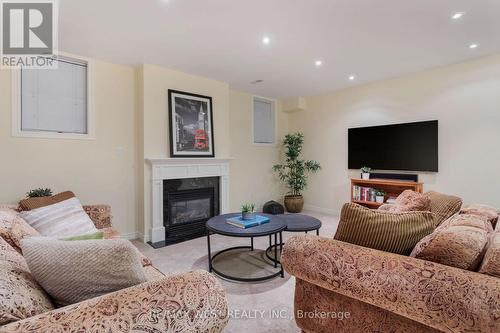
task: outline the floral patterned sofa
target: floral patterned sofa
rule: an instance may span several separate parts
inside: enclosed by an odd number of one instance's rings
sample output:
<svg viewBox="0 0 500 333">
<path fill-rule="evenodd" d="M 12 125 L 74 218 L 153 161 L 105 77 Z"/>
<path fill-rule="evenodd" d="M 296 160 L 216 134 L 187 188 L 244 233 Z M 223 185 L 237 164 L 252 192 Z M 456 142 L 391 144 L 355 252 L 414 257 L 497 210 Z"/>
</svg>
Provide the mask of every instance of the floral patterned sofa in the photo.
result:
<svg viewBox="0 0 500 333">
<path fill-rule="evenodd" d="M 350 332 L 403 332 L 407 333 L 428 332 L 500 332 L 500 281 L 499 277 L 453 267 L 429 261 L 377 250 L 336 240 L 306 235 L 293 237 L 285 244 L 281 260 L 286 271 L 296 277 L 295 296 L 295 321 L 304 333 Z M 437 205 L 441 213 L 446 205 Z M 494 245 L 494 239 L 500 239 L 492 236 L 489 243 Z M 496 232 L 500 233 L 500 221 L 496 227 Z M 500 257 L 495 257 L 491 260 L 498 260 Z"/>
<path fill-rule="evenodd" d="M 41 313 L 31 312 L 35 315 L 0 326 L 0 332 L 35 332 L 39 333 L 56 332 L 182 332 L 221 332 L 227 323 L 228 319 L 227 302 L 224 291 L 218 281 L 210 274 L 201 270 L 173 276 L 165 276 L 153 267 L 148 258 L 142 256 L 142 261 L 148 282 L 79 303 Z M 16 300 L 17 293 L 7 288 L 17 281 L 16 274 L 23 274 L 25 282 L 20 290 L 38 289 L 35 293 L 46 295 L 31 277 L 26 278 L 30 273 L 21 255 L 4 239 L 0 237 L 0 264 L 7 262 L 11 275 L 0 275 L 0 301 L 3 309 L 12 304 L 16 305 L 3 314 L 3 320 L 10 315 L 31 314 L 21 300 Z M 98 229 L 104 230 L 107 237 L 117 237 L 118 233 L 111 227 L 110 207 L 103 205 L 83 207 Z M 23 231 L 10 235 L 11 238 L 23 236 Z M 9 213 L 7 207 L 2 207 L 3 213 Z M 9 223 L 4 219 L 0 219 L 0 223 Z"/>
</svg>

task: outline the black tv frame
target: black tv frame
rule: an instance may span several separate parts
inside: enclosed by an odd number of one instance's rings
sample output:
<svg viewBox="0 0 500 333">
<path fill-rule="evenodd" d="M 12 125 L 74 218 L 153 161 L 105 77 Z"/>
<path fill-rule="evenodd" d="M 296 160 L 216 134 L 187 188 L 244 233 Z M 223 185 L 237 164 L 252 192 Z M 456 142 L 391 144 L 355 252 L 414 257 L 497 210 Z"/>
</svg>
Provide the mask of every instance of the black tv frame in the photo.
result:
<svg viewBox="0 0 500 333">
<path fill-rule="evenodd" d="M 396 123 L 392 124 L 371 126 L 357 127 L 349 128 L 347 133 L 348 137 L 348 169 L 352 170 L 356 170 L 362 167 L 357 165 L 358 163 L 354 166 L 354 162 L 360 162 L 358 161 L 352 161 L 350 154 L 352 153 L 350 144 L 351 132 L 353 130 L 357 130 L 370 129 L 399 126 L 404 126 L 422 124 L 429 123 L 429 126 L 435 126 L 436 130 L 435 137 L 435 149 L 432 149 L 432 152 L 436 154 L 436 158 L 430 163 L 431 167 L 427 167 L 423 168 L 419 167 L 415 168 L 406 168 L 397 166 L 379 165 L 372 165 L 367 161 L 365 164 L 373 169 L 384 171 L 422 172 L 426 172 L 437 173 L 439 170 L 439 120 L 427 120 L 425 121 L 421 121 L 402 123 Z M 378 144 L 375 141 L 374 139 L 374 144 Z"/>
</svg>

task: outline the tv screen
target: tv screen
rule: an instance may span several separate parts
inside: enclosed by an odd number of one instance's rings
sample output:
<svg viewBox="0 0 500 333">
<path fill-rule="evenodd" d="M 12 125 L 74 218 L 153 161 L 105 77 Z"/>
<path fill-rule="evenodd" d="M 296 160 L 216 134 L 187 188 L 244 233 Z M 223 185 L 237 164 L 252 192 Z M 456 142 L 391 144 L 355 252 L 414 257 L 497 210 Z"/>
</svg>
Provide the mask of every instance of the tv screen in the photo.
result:
<svg viewBox="0 0 500 333">
<path fill-rule="evenodd" d="M 438 120 L 433 121 L 428 121 L 400 124 L 359 128 L 350 128 L 348 131 L 348 165 L 349 169 L 359 169 L 364 166 L 374 169 L 385 170 L 397 170 L 438 172 Z"/>
</svg>

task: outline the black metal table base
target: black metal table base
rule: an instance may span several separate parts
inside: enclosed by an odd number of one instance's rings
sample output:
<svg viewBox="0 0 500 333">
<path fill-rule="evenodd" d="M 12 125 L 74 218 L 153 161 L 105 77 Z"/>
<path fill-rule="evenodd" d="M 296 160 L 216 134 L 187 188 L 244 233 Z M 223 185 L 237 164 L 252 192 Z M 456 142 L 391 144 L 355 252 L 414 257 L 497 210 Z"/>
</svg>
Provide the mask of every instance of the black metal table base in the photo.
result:
<svg viewBox="0 0 500 333">
<path fill-rule="evenodd" d="M 250 237 L 251 239 L 251 246 L 239 246 L 227 248 L 216 253 L 212 257 L 211 250 L 211 244 L 210 237 L 211 233 L 209 230 L 207 233 L 208 256 L 209 264 L 209 272 L 212 272 L 225 279 L 231 280 L 239 282 L 258 282 L 267 280 L 272 279 L 279 276 L 284 278 L 284 271 L 280 261 L 275 259 L 271 259 L 267 252 L 269 248 L 265 250 L 266 257 L 273 262 L 274 268 L 280 268 L 278 272 L 264 276 L 254 278 L 250 278 L 238 277 L 227 274 L 216 269 L 213 265 L 213 260 L 220 255 L 227 252 L 235 250 L 245 249 L 249 249 L 250 251 L 254 251 L 254 237 Z M 278 247 L 281 254 L 283 244 L 282 239 L 282 232 L 269 235 L 270 241 L 273 235 L 274 237 L 274 244 L 273 246 L 275 254 L 275 258 L 279 257 L 278 256 Z M 278 241 L 278 234 L 279 236 L 279 244 Z"/>
<path fill-rule="evenodd" d="M 277 248 L 279 245 L 280 249 L 280 256 L 281 258 L 282 248 L 284 244 L 282 241 L 281 236 L 280 237 L 280 244 L 272 244 L 271 240 L 271 236 L 269 236 L 269 247 L 265 250 L 265 254 L 268 259 L 272 261 L 277 261 L 281 264 L 280 260 L 276 260 L 277 256 Z M 275 253 L 274 258 L 269 255 L 269 252 L 271 252 L 272 254 L 273 248 Z M 309 230 L 307 231 L 289 231 L 292 232 L 304 232 L 307 234 Z M 316 235 L 319 236 L 319 229 L 320 228 L 316 229 Z"/>
</svg>

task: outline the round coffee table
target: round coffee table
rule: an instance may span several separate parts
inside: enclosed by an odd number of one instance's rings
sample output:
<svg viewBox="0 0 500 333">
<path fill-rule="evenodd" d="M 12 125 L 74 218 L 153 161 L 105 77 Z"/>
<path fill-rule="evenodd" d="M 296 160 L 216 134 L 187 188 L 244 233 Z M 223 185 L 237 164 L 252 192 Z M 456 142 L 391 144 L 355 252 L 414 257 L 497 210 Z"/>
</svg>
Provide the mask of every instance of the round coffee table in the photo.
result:
<svg viewBox="0 0 500 333">
<path fill-rule="evenodd" d="M 245 229 L 231 225 L 226 222 L 226 219 L 240 215 L 240 213 L 234 213 L 232 214 L 227 214 L 214 217 L 208 220 L 206 224 L 207 230 L 208 260 L 209 260 L 209 272 L 213 272 L 226 279 L 242 282 L 253 282 L 267 280 L 279 276 L 284 277 L 284 271 L 279 260 L 271 259 L 275 268 L 280 267 L 278 272 L 263 276 L 254 278 L 236 277 L 216 269 L 213 265 L 213 260 L 220 255 L 227 252 L 235 250 L 248 249 L 254 252 L 254 245 L 253 238 L 258 237 L 269 236 L 270 240 L 274 237 L 274 245 L 275 258 L 278 258 L 278 246 L 281 252 L 282 239 L 282 232 L 286 227 L 285 221 L 279 216 L 260 213 L 258 214 L 270 218 L 269 222 L 261 225 Z M 210 238 L 211 234 L 216 234 L 233 237 L 251 238 L 251 246 L 240 246 L 227 248 L 218 252 L 212 256 L 211 251 L 211 242 Z"/>
<path fill-rule="evenodd" d="M 284 214 L 280 215 L 286 224 L 286 229 L 283 231 L 292 232 L 305 232 L 306 234 L 310 231 L 316 231 L 316 235 L 320 236 L 319 235 L 319 230 L 322 226 L 322 222 L 318 219 L 311 216 L 306 215 L 302 214 Z M 272 244 L 271 239 L 269 240 L 269 246 L 266 250 L 266 257 L 272 261 L 276 261 L 278 257 L 277 251 L 277 247 L 280 247 L 279 255 L 280 257 L 283 244 Z M 268 253 L 272 253 L 274 249 L 274 258 Z"/>
</svg>

